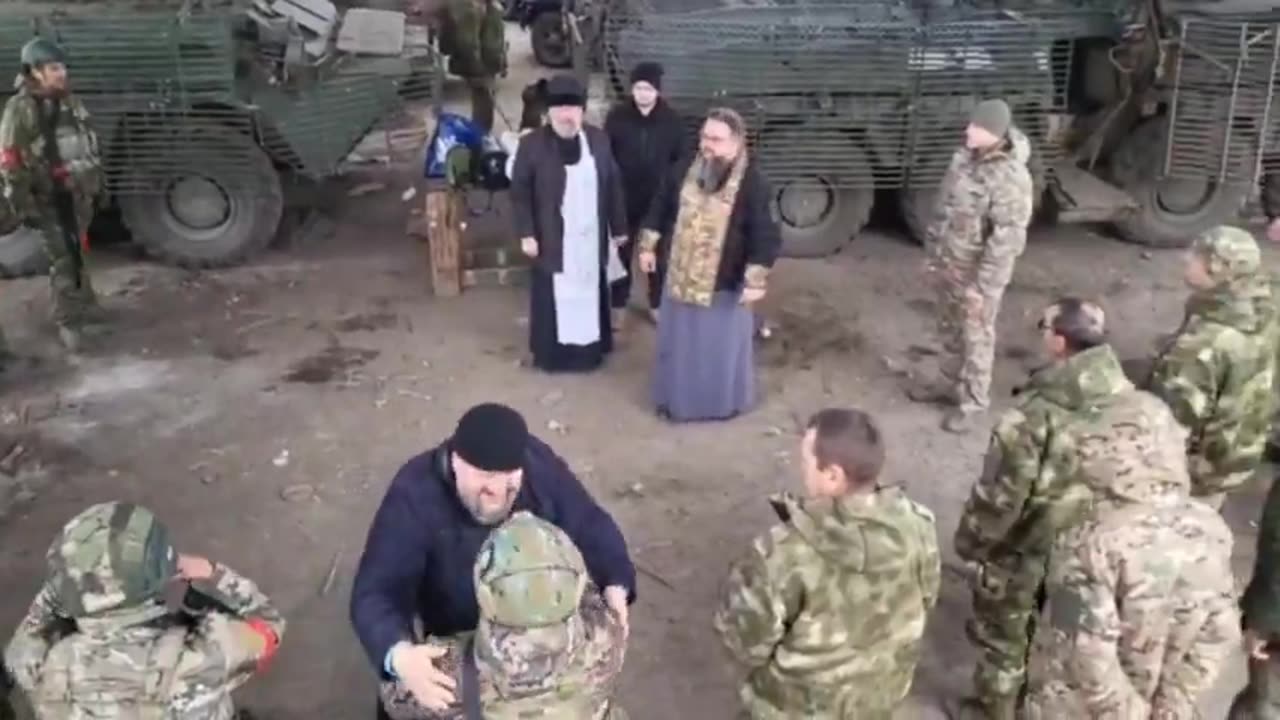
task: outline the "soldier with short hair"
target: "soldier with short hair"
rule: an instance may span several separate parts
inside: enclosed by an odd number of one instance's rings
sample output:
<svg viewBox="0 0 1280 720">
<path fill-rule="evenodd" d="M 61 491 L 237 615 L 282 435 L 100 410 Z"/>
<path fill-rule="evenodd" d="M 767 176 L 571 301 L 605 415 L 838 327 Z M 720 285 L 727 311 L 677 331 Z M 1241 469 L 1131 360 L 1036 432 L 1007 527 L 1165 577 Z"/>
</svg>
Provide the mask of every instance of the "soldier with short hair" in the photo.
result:
<svg viewBox="0 0 1280 720">
<path fill-rule="evenodd" d="M 1277 319 L 1270 277 L 1262 266 L 1260 250 L 1254 238 L 1243 229 L 1223 225 L 1199 237 L 1187 252 L 1184 279 L 1191 288 L 1182 325 L 1155 360 L 1148 388 L 1170 405 L 1177 419 L 1191 430 L 1188 446 L 1193 494 L 1220 508 L 1227 492 L 1237 489 L 1254 474 L 1262 462 L 1276 400 L 1272 382 L 1276 371 Z"/>
<path fill-rule="evenodd" d="M 914 401 L 953 405 L 943 421 L 943 428 L 951 432 L 968 432 L 977 416 L 990 406 L 989 394 L 995 345 L 995 323 L 1005 289 L 1012 278 L 1015 262 L 1025 249 L 1027 228 L 1032 218 L 1034 203 L 1033 183 L 1028 166 L 1031 150 L 1029 139 L 1013 124 L 1010 108 L 1003 100 L 995 99 L 978 103 L 971 116 L 964 145 L 956 151 L 940 187 L 936 221 L 927 229 L 927 270 L 938 292 L 939 331 L 943 349 L 940 379 L 911 387 L 907 395 Z"/>
<path fill-rule="evenodd" d="M 1180 719 L 1199 717 L 1197 701 L 1210 688 L 1241 637 L 1231 566 L 1232 533 L 1220 515 L 1207 505 L 1191 498 L 1185 446 L 1187 433 L 1161 399 L 1145 392 L 1131 393 L 1077 438 L 1082 474 L 1093 489 L 1094 502 L 1083 519 L 1056 541 L 1045 587 L 1046 600 L 1029 662 L 1027 720 L 1070 718 Z"/>
<path fill-rule="evenodd" d="M 746 556 L 732 566 L 713 625 L 733 657 L 749 670 L 739 697 L 753 720 L 820 718 L 827 720 L 888 720 L 910 689 L 928 613 L 937 603 L 941 570 L 934 515 L 907 497 L 900 488 L 880 484 L 880 474 L 885 457 L 882 435 L 869 415 L 854 409 L 826 409 L 811 417 L 801 443 L 805 498 L 784 494 L 769 499 L 781 521 L 755 540 Z"/>
<path fill-rule="evenodd" d="M 966 503 L 955 536 L 955 553 L 973 569 L 973 616 L 966 626 L 967 635 L 979 652 L 974 672 L 974 694 L 962 700 L 960 718 L 1013 720 L 1025 681 L 1025 662 L 1052 544 L 1059 533 L 1071 526 L 1087 507 L 1091 493 L 1078 459 L 1077 442 L 1081 428 L 1103 416 L 1135 390 L 1107 342 L 1105 315 L 1097 304 L 1067 297 L 1046 308 L 1038 324 L 1044 350 L 1052 362 L 1033 375 L 1016 407 L 1005 412 L 993 429 L 982 476 L 977 480 Z"/>
<path fill-rule="evenodd" d="M 22 73 L 17 80 L 17 92 L 8 100 L 0 117 L 0 189 L 8 203 L 26 224 L 39 229 L 49 258 L 54 320 L 63 344 L 73 351 L 79 348 L 84 334 L 104 329 L 104 318 L 84 264 L 88 229 L 105 188 L 97 138 L 89 123 L 89 115 L 83 104 L 69 89 L 65 54 L 59 46 L 41 37 L 29 41 L 21 50 Z"/>
<path fill-rule="evenodd" d="M 582 555 L 562 529 L 523 510 L 511 516 L 484 541 L 473 569 L 480 619 L 476 631 L 443 638 L 430 638 L 424 643 L 438 652 L 437 667 L 460 689 L 444 709 L 431 709 L 417 702 L 408 687 L 396 679 L 382 683 L 382 703 L 390 720 L 515 720 L 537 716 L 562 720 L 625 720 L 626 714 L 612 698 L 624 660 L 627 632 L 622 618 L 608 606 L 598 590 L 592 587 Z"/>
<path fill-rule="evenodd" d="M 176 553 L 168 530 L 149 510 L 129 503 L 111 502 L 91 506 L 67 523 L 47 553 L 48 577 L 4 652 L 5 664 L 39 720 L 66 720 L 70 718 L 128 718 L 132 720 L 230 720 L 235 713 L 230 692 L 262 669 L 277 651 L 286 623 L 267 597 L 248 579 L 208 559 Z M 181 611 L 169 608 L 165 599 L 171 591 L 184 592 Z"/>
</svg>

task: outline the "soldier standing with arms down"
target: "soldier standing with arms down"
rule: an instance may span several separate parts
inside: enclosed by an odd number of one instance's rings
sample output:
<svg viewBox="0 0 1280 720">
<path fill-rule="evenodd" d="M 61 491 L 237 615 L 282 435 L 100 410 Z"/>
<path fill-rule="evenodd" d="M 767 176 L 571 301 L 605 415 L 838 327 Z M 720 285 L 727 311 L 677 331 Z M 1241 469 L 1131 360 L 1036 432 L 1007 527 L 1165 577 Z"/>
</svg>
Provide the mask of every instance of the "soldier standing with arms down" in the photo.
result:
<svg viewBox="0 0 1280 720">
<path fill-rule="evenodd" d="M 39 720 L 116 717 L 137 720 L 230 720 L 235 712 L 230 692 L 263 668 L 276 651 L 286 626 L 281 615 L 251 581 L 205 558 L 176 554 L 166 527 L 146 509 L 124 502 L 96 504 L 70 520 L 49 550 L 47 579 L 5 651 L 5 663 Z M 164 597 L 175 579 L 187 584 L 182 611 L 170 610 Z"/>
<path fill-rule="evenodd" d="M 1025 682 L 1026 658 L 1051 547 L 1058 534 L 1075 522 L 1089 504 L 1091 492 L 1081 475 L 1076 439 L 1084 424 L 1096 421 L 1135 390 L 1106 340 L 1104 312 L 1095 304 L 1068 297 L 1046 308 L 1038 325 L 1045 351 L 1053 361 L 1033 376 L 1017 407 L 1007 411 L 994 427 L 982 475 L 973 488 L 960 519 L 954 542 L 957 555 L 973 569 L 973 615 L 965 630 L 978 652 L 974 675 L 974 694 L 963 701 L 958 716 L 965 720 L 1013 720 Z"/>
<path fill-rule="evenodd" d="M 70 92 L 63 50 L 48 40 L 37 38 L 27 43 L 21 51 L 22 70 L 16 94 L 9 99 L 0 118 L 0 187 L 11 206 L 27 224 L 40 230 L 49 259 L 54 318 L 62 341 L 71 351 L 78 349 L 85 332 L 100 329 L 104 320 L 83 261 L 88 229 L 104 186 L 96 136 L 88 124 L 89 114 L 78 98 Z"/>
<path fill-rule="evenodd" d="M 944 430 L 960 433 L 969 431 L 975 416 L 989 408 L 989 394 L 995 345 L 995 323 L 1004 291 L 1011 278 L 1015 262 L 1025 249 L 1027 228 L 1033 213 L 1033 184 L 1027 165 L 1030 155 L 1030 142 L 1012 123 L 1011 113 L 1004 100 L 987 100 L 975 107 L 966 131 L 966 144 L 955 152 L 940 190 L 937 220 L 928 229 L 926 266 L 938 291 L 938 319 L 943 351 L 940 380 L 910 388 L 908 395 L 914 401 L 955 405 L 943 421 Z"/>
<path fill-rule="evenodd" d="M 1156 358 L 1149 385 L 1150 390 L 1167 402 L 1180 422 L 1191 430 L 1188 446 L 1193 494 L 1220 508 L 1227 492 L 1234 490 L 1251 478 L 1262 462 L 1276 400 L 1273 382 L 1276 369 L 1277 337 L 1275 300 L 1271 293 L 1271 279 L 1262 264 L 1260 250 L 1252 235 L 1239 228 L 1222 226 L 1199 237 L 1188 252 L 1183 278 L 1191 289 L 1184 320 L 1165 350 Z"/>
<path fill-rule="evenodd" d="M 1079 524 L 1062 534 L 1054 546 L 1045 590 L 1046 600 L 1029 661 L 1027 720 L 1066 718 L 1187 719 L 1198 717 L 1197 700 L 1214 682 L 1241 635 L 1231 566 L 1232 534 L 1222 517 L 1206 504 L 1192 499 L 1185 450 L 1186 432 L 1160 398 L 1143 392 L 1128 394 L 1125 401 L 1079 437 L 1078 445 L 1083 474 L 1093 489 L 1094 504 Z"/>
</svg>

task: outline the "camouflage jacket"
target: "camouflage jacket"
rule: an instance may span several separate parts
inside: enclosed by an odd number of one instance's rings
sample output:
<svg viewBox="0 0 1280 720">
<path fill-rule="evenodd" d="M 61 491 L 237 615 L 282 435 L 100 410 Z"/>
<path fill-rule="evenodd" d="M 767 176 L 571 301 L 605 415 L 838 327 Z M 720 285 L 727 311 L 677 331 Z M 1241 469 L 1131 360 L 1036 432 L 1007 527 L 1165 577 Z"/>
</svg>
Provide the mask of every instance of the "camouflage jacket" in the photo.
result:
<svg viewBox="0 0 1280 720">
<path fill-rule="evenodd" d="M 1091 718 L 1106 719 L 1195 718 L 1197 698 L 1213 683 L 1226 658 L 1238 647 L 1240 634 L 1231 567 L 1232 534 L 1218 512 L 1188 496 L 1188 480 L 1183 469 L 1163 485 L 1151 484 L 1149 494 L 1105 498 L 1074 528 L 1066 532 L 1055 545 L 1046 586 L 1046 601 L 1028 664 L 1028 718 Z"/>
<path fill-rule="evenodd" d="M 967 285 L 974 285 L 987 295 L 1001 292 L 1011 279 L 1015 261 L 1025 249 L 1027 228 L 1032 217 L 1034 202 L 1032 179 L 1027 166 L 1030 155 L 1030 142 L 1017 128 L 1010 128 L 1006 141 L 996 149 L 980 154 L 963 147 L 956 150 L 940 187 L 936 218 L 927 231 L 927 240 L 933 264 Z"/>
<path fill-rule="evenodd" d="M 755 540 L 747 556 L 732 566 L 713 624 L 732 656 L 748 667 L 749 676 L 739 695 L 754 718 L 826 718 L 830 720 L 886 717 L 909 691 L 928 612 L 936 603 L 940 579 L 940 560 L 933 514 L 895 488 L 883 488 L 870 495 L 854 495 L 837 500 L 803 501 L 784 494 L 772 500 L 782 522 Z"/>
<path fill-rule="evenodd" d="M 276 642 L 284 635 L 285 620 L 253 582 L 220 565 L 212 578 L 194 583 L 192 587 L 224 608 L 194 616 L 172 612 L 159 600 L 140 606 L 115 608 L 86 618 L 68 619 L 59 613 L 56 593 L 47 585 L 42 588 L 5 651 L 5 662 L 40 720 L 77 720 L 86 716 L 104 720 L 230 720 L 234 714 L 231 691 L 245 682 L 275 650 L 263 637 L 264 629 L 274 634 Z"/>
<path fill-rule="evenodd" d="M 625 631 L 619 618 L 609 610 L 598 590 L 589 584 L 581 602 L 579 612 L 568 628 L 498 629 L 481 620 L 482 631 L 443 638 L 428 638 L 425 643 L 446 649 L 444 655 L 436 661 L 436 667 L 455 678 L 457 700 L 443 711 L 433 711 L 418 704 L 400 681 L 384 682 L 381 687 L 382 704 L 391 720 L 464 720 L 468 717 L 462 699 L 464 654 L 469 646 L 475 654 L 481 707 L 485 720 L 516 720 L 536 717 L 555 718 L 559 720 L 626 720 L 626 713 L 612 700 L 624 661 L 626 645 Z"/>
<path fill-rule="evenodd" d="M 94 202 L 105 186 L 96 135 L 89 124 L 89 114 L 82 102 L 72 93 L 61 99 L 55 134 L 63 167 L 51 168 L 44 154 L 45 141 L 41 126 L 41 106 L 51 102 L 34 95 L 23 84 L 7 102 L 0 118 L 0 187 L 13 210 L 24 219 L 37 220 L 42 216 L 51 216 L 54 182 L 61 182 L 73 192 L 78 220 L 83 229 L 92 218 Z"/>
<path fill-rule="evenodd" d="M 1276 367 L 1277 339 L 1277 318 L 1268 275 L 1261 274 L 1234 284 L 1192 295 L 1187 304 L 1184 322 L 1165 351 L 1156 358 L 1149 388 L 1169 404 L 1178 420 L 1190 430 L 1188 446 L 1193 495 L 1208 495 L 1233 490 L 1248 480 L 1261 464 L 1275 404 L 1273 383 Z"/>
<path fill-rule="evenodd" d="M 1076 354 L 1035 373 L 1018 406 L 1004 413 L 993 430 L 982 476 L 975 484 L 966 503 L 955 536 L 955 550 L 962 559 L 983 564 L 994 563 L 1010 572 L 1044 572 L 1046 558 L 1057 534 L 1083 514 L 1093 494 L 1081 477 L 1072 428 L 1093 419 L 1124 393 L 1135 391 L 1109 345 L 1103 345 Z"/>
</svg>

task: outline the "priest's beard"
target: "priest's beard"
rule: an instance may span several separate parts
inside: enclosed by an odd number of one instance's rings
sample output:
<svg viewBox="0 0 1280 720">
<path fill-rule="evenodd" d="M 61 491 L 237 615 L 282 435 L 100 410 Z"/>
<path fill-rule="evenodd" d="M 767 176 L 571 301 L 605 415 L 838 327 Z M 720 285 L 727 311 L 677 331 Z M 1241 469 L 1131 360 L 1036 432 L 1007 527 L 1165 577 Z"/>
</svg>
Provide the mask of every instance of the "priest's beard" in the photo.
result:
<svg viewBox="0 0 1280 720">
<path fill-rule="evenodd" d="M 703 156 L 700 160 L 700 164 L 696 177 L 696 182 L 699 189 L 708 192 L 715 192 L 722 188 L 732 168 L 733 161 L 715 156 Z"/>
</svg>

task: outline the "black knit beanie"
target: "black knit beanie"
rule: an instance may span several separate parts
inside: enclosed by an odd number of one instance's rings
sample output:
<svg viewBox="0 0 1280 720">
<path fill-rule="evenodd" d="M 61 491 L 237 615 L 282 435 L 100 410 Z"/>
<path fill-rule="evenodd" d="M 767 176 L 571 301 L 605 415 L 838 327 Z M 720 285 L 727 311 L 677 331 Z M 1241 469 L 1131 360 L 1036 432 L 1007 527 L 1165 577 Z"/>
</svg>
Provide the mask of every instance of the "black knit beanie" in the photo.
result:
<svg viewBox="0 0 1280 720">
<path fill-rule="evenodd" d="M 529 436 L 527 425 L 520 413 L 510 407 L 495 403 L 484 403 L 473 407 L 465 413 L 459 421 L 451 441 L 451 448 L 462 460 L 481 470 L 492 472 L 507 472 L 516 470 L 522 467 Z"/>
<path fill-rule="evenodd" d="M 660 91 L 664 72 L 663 66 L 656 62 L 640 62 L 632 70 L 630 74 L 630 84 L 633 85 L 639 82 L 645 82 L 651 85 L 655 89 Z"/>
</svg>

